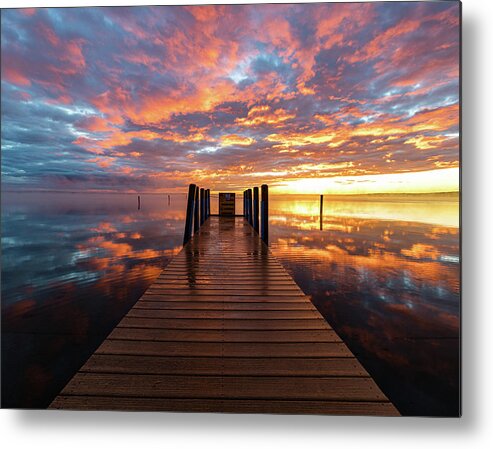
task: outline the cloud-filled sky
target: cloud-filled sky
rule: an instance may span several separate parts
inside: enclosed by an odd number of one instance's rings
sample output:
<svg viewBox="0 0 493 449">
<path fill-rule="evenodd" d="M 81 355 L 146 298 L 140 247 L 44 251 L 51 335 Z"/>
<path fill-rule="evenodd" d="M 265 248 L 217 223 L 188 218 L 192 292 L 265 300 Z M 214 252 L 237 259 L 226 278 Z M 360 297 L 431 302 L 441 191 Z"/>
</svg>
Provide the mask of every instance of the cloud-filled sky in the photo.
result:
<svg viewBox="0 0 493 449">
<path fill-rule="evenodd" d="M 190 181 L 215 190 L 239 190 L 266 182 L 276 191 L 308 192 L 445 191 L 458 189 L 459 143 L 459 2 L 373 2 L 367 3 L 298 4 L 16 9 L 2 10 L 2 186 L 7 189 L 89 190 L 153 192 L 183 191 Z"/>
</svg>

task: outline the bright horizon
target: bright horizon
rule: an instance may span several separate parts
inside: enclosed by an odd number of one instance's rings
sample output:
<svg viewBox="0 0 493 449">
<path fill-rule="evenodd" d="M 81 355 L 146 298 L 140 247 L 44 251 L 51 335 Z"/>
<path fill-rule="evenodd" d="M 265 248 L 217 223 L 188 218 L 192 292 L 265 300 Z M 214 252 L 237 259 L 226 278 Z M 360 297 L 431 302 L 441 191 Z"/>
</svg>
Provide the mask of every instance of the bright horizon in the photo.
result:
<svg viewBox="0 0 493 449">
<path fill-rule="evenodd" d="M 268 184 L 272 194 L 327 194 L 331 195 L 455 192 L 459 189 L 459 2 L 280 4 L 150 7 L 9 9 L 2 12 L 2 190 L 182 193 L 191 182 L 215 191 L 241 191 L 255 185 Z"/>
</svg>

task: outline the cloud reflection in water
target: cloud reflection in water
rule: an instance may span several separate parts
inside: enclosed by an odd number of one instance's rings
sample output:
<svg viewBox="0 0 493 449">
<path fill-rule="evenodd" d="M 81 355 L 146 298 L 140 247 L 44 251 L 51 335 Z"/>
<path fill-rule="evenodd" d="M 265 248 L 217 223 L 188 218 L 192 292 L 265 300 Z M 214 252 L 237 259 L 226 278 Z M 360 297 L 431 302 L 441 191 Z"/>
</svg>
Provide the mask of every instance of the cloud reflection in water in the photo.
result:
<svg viewBox="0 0 493 449">
<path fill-rule="evenodd" d="M 318 198 L 308 197 L 296 203 L 273 199 L 271 207 L 271 248 L 328 321 L 348 344 L 403 414 L 434 415 L 457 415 L 459 405 L 459 343 L 460 305 L 459 228 L 452 223 L 458 219 L 458 201 L 451 195 L 439 198 L 384 198 L 365 201 L 326 197 L 324 206 L 323 231 L 319 230 L 320 222 Z"/>
<path fill-rule="evenodd" d="M 2 197 L 2 251 L 3 255 L 2 274 L 2 406 L 7 407 L 45 407 L 89 356 L 156 277 L 170 258 L 180 250 L 184 217 L 184 196 L 174 194 L 170 206 L 165 195 L 146 195 L 142 197 L 142 209 L 137 211 L 136 195 L 9 194 Z"/>
</svg>

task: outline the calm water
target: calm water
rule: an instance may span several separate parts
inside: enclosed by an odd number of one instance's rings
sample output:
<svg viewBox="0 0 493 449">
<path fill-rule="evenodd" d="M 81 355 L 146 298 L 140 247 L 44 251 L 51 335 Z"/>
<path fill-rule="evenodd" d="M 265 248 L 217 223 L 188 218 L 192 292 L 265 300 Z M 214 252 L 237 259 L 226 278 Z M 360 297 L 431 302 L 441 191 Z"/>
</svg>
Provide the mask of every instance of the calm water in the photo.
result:
<svg viewBox="0 0 493 449">
<path fill-rule="evenodd" d="M 296 196 L 278 198 L 272 195 L 270 203 L 270 230 L 272 250 L 319 309 L 403 414 L 432 415 L 457 415 L 459 408 L 459 324 L 460 320 L 458 200 L 456 196 L 416 197 L 385 197 L 361 200 L 326 197 L 321 221 L 318 196 Z M 4 194 L 2 200 L 2 404 L 6 407 L 45 407 L 108 334 L 181 246 L 185 206 L 185 195 L 142 195 L 142 207 L 138 211 L 136 195 L 54 194 Z M 216 198 L 212 198 L 212 212 L 217 211 Z"/>
<path fill-rule="evenodd" d="M 378 201 L 325 198 L 323 220 L 320 220 L 319 198 L 293 198 L 289 201 L 273 201 L 270 210 L 271 249 L 318 308 L 402 413 L 408 415 L 459 415 L 460 379 L 459 327 L 460 323 L 459 206 L 457 195 L 442 195 L 430 197 L 381 197 Z"/>
<path fill-rule="evenodd" d="M 2 198 L 2 406 L 7 407 L 46 407 L 74 373 L 89 356 L 156 277 L 171 257 L 181 249 L 184 214 L 184 195 L 174 197 L 168 206 L 167 196 L 143 195 L 141 210 L 137 210 L 137 197 L 128 195 L 62 194 L 4 194 Z"/>
</svg>

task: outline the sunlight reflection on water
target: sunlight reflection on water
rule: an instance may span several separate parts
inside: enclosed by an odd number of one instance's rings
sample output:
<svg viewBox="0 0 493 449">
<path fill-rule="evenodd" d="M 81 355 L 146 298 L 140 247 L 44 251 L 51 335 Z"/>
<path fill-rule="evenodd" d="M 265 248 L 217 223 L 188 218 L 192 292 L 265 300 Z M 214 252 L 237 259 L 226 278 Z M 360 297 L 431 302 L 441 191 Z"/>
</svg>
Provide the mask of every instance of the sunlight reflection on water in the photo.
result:
<svg viewBox="0 0 493 449">
<path fill-rule="evenodd" d="M 321 222 L 319 198 L 305 198 L 298 202 L 272 199 L 270 207 L 271 249 L 329 322 L 346 342 L 402 413 L 426 415 L 457 415 L 459 400 L 459 355 L 460 287 L 458 202 L 455 196 L 408 200 L 356 201 L 326 198 Z"/>
</svg>

